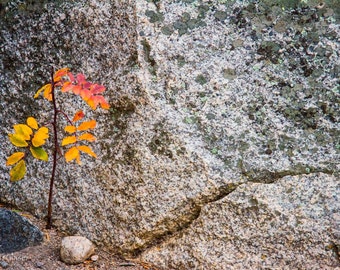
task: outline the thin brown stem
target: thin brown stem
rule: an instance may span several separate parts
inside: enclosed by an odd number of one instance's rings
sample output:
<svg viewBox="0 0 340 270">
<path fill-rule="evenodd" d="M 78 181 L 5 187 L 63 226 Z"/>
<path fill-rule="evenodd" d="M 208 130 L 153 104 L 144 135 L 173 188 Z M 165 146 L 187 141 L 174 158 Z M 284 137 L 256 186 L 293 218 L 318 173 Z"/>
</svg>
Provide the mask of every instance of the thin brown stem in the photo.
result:
<svg viewBox="0 0 340 270">
<path fill-rule="evenodd" d="M 57 122 L 58 112 L 55 96 L 55 86 L 53 76 L 54 72 L 52 67 L 51 76 L 52 96 L 53 110 L 54 112 L 52 125 L 53 127 L 54 138 L 53 157 L 53 164 L 51 177 L 50 181 L 49 196 L 48 205 L 48 209 L 47 222 L 46 229 L 51 229 L 52 225 L 52 209 L 53 189 L 55 176 L 57 163 L 57 154 L 59 146 L 58 143 Z"/>
</svg>

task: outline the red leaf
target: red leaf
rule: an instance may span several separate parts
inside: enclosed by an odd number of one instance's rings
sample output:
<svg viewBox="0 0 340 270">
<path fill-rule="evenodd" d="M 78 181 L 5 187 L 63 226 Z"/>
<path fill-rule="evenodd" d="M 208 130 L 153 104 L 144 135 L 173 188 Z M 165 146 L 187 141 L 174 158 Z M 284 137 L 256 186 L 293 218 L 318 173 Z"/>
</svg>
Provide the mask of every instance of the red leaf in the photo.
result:
<svg viewBox="0 0 340 270">
<path fill-rule="evenodd" d="M 71 82 L 74 83 L 75 81 L 75 79 L 73 73 L 69 72 L 68 71 L 68 76 Z"/>
<path fill-rule="evenodd" d="M 75 122 L 82 119 L 85 115 L 83 112 L 84 111 L 79 110 L 81 111 L 76 112 L 72 120 L 74 122 Z"/>
<path fill-rule="evenodd" d="M 97 94 L 101 93 L 105 91 L 105 87 L 102 85 L 96 84 L 92 84 L 90 88 L 90 90 L 94 95 Z"/>
</svg>

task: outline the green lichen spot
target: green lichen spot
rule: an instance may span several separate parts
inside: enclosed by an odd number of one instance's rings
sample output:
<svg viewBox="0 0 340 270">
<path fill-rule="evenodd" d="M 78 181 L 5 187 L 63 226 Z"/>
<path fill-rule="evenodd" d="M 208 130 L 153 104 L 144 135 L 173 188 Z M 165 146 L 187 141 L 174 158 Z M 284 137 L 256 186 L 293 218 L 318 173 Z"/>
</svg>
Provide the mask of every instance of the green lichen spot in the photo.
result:
<svg viewBox="0 0 340 270">
<path fill-rule="evenodd" d="M 172 34 L 174 31 L 174 30 L 171 25 L 166 25 L 162 27 L 161 30 L 164 35 L 168 35 L 168 36 Z"/>
<path fill-rule="evenodd" d="M 221 11 L 216 11 L 214 15 L 214 17 L 220 21 L 222 21 L 226 20 L 228 16 L 227 12 Z"/>
<path fill-rule="evenodd" d="M 188 28 L 187 24 L 183 22 L 180 20 L 179 20 L 175 22 L 174 23 L 173 25 L 174 29 L 178 30 L 178 34 L 181 35 L 186 34 L 188 30 Z"/>
<path fill-rule="evenodd" d="M 149 20 L 151 23 L 160 22 L 164 20 L 164 17 L 162 13 L 158 13 L 152 10 L 147 10 L 145 13 L 145 14 L 149 19 Z"/>
<path fill-rule="evenodd" d="M 195 78 L 195 81 L 201 85 L 203 85 L 207 83 L 207 80 L 205 76 L 201 74 L 199 75 Z"/>
</svg>

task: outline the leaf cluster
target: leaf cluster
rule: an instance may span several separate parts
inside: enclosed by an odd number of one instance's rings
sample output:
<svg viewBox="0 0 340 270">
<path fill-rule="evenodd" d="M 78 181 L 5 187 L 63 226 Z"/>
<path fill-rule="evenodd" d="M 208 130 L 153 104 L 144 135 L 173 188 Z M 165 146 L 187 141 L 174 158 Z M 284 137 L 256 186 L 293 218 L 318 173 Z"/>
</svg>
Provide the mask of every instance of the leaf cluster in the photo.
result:
<svg viewBox="0 0 340 270">
<path fill-rule="evenodd" d="M 102 95 L 105 90 L 103 85 L 92 83 L 86 80 L 85 76 L 82 74 L 73 75 L 68 68 L 62 68 L 54 73 L 50 83 L 44 85 L 35 93 L 34 98 L 38 98 L 42 92 L 44 98 L 55 103 L 54 97 L 56 88 L 63 93 L 69 92 L 79 96 L 94 110 L 99 106 L 103 109 L 108 109 L 111 107 Z M 61 147 L 68 147 L 64 155 L 66 162 L 74 160 L 81 165 L 80 156 L 81 151 L 95 158 L 98 156 L 85 143 L 90 142 L 94 142 L 97 138 L 88 131 L 93 130 L 97 124 L 95 120 L 84 121 L 79 124 L 75 123 L 85 118 L 85 115 L 81 109 L 74 116 L 72 120 L 67 119 L 69 123 L 64 129 L 68 135 L 62 139 Z M 49 137 L 49 129 L 45 126 L 39 127 L 37 120 L 31 116 L 26 119 L 26 124 L 17 124 L 13 126 L 14 133 L 9 134 L 9 139 L 12 144 L 17 147 L 29 149 L 33 157 L 40 160 L 48 161 L 48 154 L 42 147 L 46 142 Z M 27 153 L 23 151 L 18 151 L 7 157 L 6 166 L 13 166 L 10 171 L 10 181 L 16 181 L 21 180 L 26 173 L 26 164 L 25 160 Z M 52 125 L 56 126 L 58 124 L 53 122 Z"/>
<path fill-rule="evenodd" d="M 14 132 L 15 133 L 9 134 L 9 140 L 14 146 L 23 148 L 28 147 L 33 157 L 44 161 L 48 161 L 48 155 L 42 147 L 46 142 L 49 137 L 49 132 L 48 128 L 44 126 L 39 128 L 38 124 L 35 118 L 31 117 L 27 117 L 26 124 L 17 124 L 13 126 Z M 26 164 L 23 158 L 26 156 L 25 152 L 19 151 L 14 153 L 7 158 L 6 165 L 8 166 L 15 165 L 10 171 L 10 175 L 11 181 L 17 181 L 23 178 L 26 172 Z"/>
</svg>

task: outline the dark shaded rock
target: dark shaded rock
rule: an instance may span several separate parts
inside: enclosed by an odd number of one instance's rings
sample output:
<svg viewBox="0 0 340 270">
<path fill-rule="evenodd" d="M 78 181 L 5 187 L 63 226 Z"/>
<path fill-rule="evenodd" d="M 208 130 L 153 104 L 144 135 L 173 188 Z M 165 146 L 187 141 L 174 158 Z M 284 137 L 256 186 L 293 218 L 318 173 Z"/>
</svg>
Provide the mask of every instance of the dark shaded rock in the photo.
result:
<svg viewBox="0 0 340 270">
<path fill-rule="evenodd" d="M 13 252 L 18 251 L 27 247 L 37 245 L 41 243 L 43 239 L 43 234 L 38 228 L 31 224 L 28 220 L 14 212 L 4 209 L 0 209 L 0 253 L 9 253 Z"/>
</svg>

